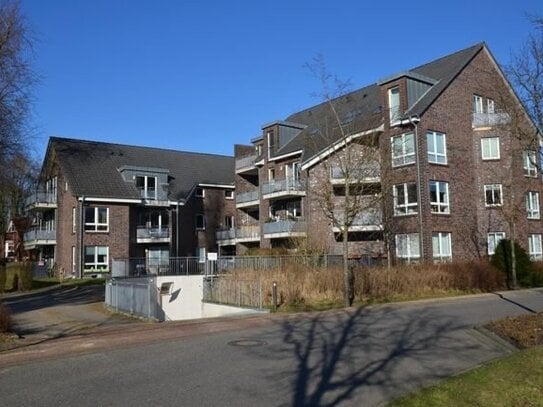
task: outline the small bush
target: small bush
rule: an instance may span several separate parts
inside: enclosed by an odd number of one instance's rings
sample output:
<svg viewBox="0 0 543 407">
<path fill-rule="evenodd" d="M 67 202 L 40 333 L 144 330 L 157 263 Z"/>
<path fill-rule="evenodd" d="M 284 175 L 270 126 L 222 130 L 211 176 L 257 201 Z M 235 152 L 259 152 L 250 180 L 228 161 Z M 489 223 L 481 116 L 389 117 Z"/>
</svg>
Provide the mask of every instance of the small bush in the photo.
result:
<svg viewBox="0 0 543 407">
<path fill-rule="evenodd" d="M 10 331 L 11 325 L 11 316 L 9 311 L 7 307 L 1 302 L 0 303 L 0 333 L 5 333 Z"/>
<path fill-rule="evenodd" d="M 0 263 L 0 293 L 4 292 L 6 288 L 7 274 L 5 265 L 4 265 Z"/>
<path fill-rule="evenodd" d="M 19 263 L 18 273 L 19 277 L 18 284 L 19 282 L 18 289 L 20 291 L 28 291 L 32 289 L 33 275 L 33 264 L 29 262 Z"/>
<path fill-rule="evenodd" d="M 517 284 L 522 286 L 529 287 L 533 286 L 534 280 L 537 276 L 533 274 L 533 265 L 526 251 L 516 242 L 514 242 L 516 263 L 516 274 Z M 511 241 L 503 238 L 499 243 L 491 260 L 492 265 L 504 273 L 507 277 L 508 286 L 511 288 L 512 284 L 511 267 L 512 263 L 511 248 Z"/>
</svg>

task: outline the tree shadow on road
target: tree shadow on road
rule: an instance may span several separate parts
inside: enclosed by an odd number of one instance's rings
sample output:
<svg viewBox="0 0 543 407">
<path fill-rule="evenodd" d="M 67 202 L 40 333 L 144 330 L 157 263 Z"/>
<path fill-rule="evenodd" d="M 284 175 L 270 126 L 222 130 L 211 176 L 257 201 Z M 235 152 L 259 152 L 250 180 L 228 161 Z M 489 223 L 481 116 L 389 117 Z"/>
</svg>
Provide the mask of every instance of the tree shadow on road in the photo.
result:
<svg viewBox="0 0 543 407">
<path fill-rule="evenodd" d="M 280 326 L 283 333 L 282 343 L 270 346 L 260 357 L 277 359 L 294 358 L 295 367 L 290 371 L 273 376 L 272 380 L 284 383 L 289 378 L 291 406 L 335 406 L 356 401 L 357 405 L 374 405 L 398 396 L 417 387 L 424 386 L 455 373 L 476 358 L 483 345 L 472 340 L 464 341 L 459 340 L 465 333 L 448 318 L 436 318 L 421 309 L 409 313 L 395 308 L 385 307 L 368 311 L 365 307 L 351 310 L 293 317 L 283 321 Z"/>
</svg>

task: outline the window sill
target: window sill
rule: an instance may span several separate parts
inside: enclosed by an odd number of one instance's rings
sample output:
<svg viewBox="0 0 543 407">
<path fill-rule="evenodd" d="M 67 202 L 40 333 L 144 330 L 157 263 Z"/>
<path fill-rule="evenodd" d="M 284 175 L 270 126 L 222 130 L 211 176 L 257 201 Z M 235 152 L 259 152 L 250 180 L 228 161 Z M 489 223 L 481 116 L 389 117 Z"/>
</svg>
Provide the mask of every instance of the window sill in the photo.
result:
<svg viewBox="0 0 543 407">
<path fill-rule="evenodd" d="M 415 213 L 396 213 L 395 212 L 394 217 L 405 217 L 414 216 L 418 215 L 418 212 L 413 212 Z"/>
<path fill-rule="evenodd" d="M 414 166 L 415 164 L 415 160 L 414 162 L 410 162 L 410 163 L 394 165 L 393 163 L 392 168 L 396 169 L 397 168 L 401 168 L 410 166 Z"/>
<path fill-rule="evenodd" d="M 89 230 L 85 230 L 85 233 L 96 234 L 105 234 L 109 233 L 109 230 L 105 231 L 99 231 Z"/>
<path fill-rule="evenodd" d="M 450 212 L 431 212 L 432 215 L 445 216 L 449 216 L 451 215 Z"/>
<path fill-rule="evenodd" d="M 444 163 L 435 162 L 431 161 L 428 161 L 429 164 L 434 165 L 440 166 L 443 167 L 449 167 L 449 163 L 448 162 Z"/>
</svg>

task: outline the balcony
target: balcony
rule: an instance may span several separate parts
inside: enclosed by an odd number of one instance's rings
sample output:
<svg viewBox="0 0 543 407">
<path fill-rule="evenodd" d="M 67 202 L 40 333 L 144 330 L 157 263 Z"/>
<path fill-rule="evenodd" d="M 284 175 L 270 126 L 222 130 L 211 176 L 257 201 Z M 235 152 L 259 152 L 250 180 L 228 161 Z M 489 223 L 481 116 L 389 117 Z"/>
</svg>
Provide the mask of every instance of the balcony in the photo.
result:
<svg viewBox="0 0 543 407">
<path fill-rule="evenodd" d="M 240 208 L 259 207 L 259 194 L 258 189 L 254 191 L 247 192 L 241 193 L 236 193 L 236 208 Z"/>
<path fill-rule="evenodd" d="M 143 202 L 146 206 L 159 206 L 163 207 L 165 206 L 169 206 L 169 203 L 166 192 L 162 192 L 158 193 L 155 189 L 140 189 L 140 197 L 142 198 Z"/>
<path fill-rule="evenodd" d="M 380 167 L 379 163 L 368 164 L 362 165 L 360 167 L 353 170 L 349 173 L 349 181 L 351 184 L 356 183 L 380 183 Z M 332 184 L 345 184 L 345 178 L 343 170 L 340 166 L 332 166 L 330 169 L 330 178 Z"/>
<path fill-rule="evenodd" d="M 137 243 L 170 243 L 170 229 L 167 227 L 156 227 L 138 226 L 136 231 Z"/>
<path fill-rule="evenodd" d="M 277 180 L 266 182 L 262 184 L 262 192 L 263 198 L 268 199 L 273 198 L 293 196 L 305 196 L 306 194 L 305 189 L 303 184 L 300 180 L 290 179 L 285 179 L 283 180 Z"/>
<path fill-rule="evenodd" d="M 510 116 L 506 113 L 473 113 L 472 124 L 472 128 L 486 128 L 509 124 L 510 120 Z"/>
<path fill-rule="evenodd" d="M 257 224 L 252 226 L 243 226 L 239 228 L 235 229 L 228 229 L 218 230 L 216 233 L 216 237 L 217 241 L 220 246 L 231 245 L 235 244 L 239 242 L 243 242 L 260 241 L 260 228 Z"/>
<path fill-rule="evenodd" d="M 245 173 L 249 172 L 257 174 L 257 170 L 255 165 L 255 161 L 257 157 L 256 155 L 253 155 L 244 157 L 235 160 L 235 171 L 237 174 L 241 173 Z"/>
<path fill-rule="evenodd" d="M 276 238 L 299 237 L 305 237 L 307 228 L 306 222 L 302 220 L 281 220 L 273 222 L 264 223 L 263 228 L 264 238 Z"/>
<path fill-rule="evenodd" d="M 353 232 L 366 231 L 380 231 L 382 228 L 382 223 L 383 217 L 381 211 L 376 209 L 370 209 L 372 210 L 367 210 L 356 215 L 351 225 L 348 230 Z M 338 213 L 337 218 L 339 223 L 343 223 L 343 213 Z M 335 226 L 333 228 L 333 232 L 339 232 L 341 231 L 339 227 Z"/>
<path fill-rule="evenodd" d="M 48 230 L 36 228 L 27 231 L 24 235 L 24 246 L 26 250 L 30 250 L 35 248 L 39 246 L 50 245 L 56 245 L 56 230 Z"/>
<path fill-rule="evenodd" d="M 25 204 L 27 210 L 42 210 L 53 209 L 57 208 L 57 197 L 55 193 L 38 192 L 32 194 L 26 199 Z"/>
</svg>

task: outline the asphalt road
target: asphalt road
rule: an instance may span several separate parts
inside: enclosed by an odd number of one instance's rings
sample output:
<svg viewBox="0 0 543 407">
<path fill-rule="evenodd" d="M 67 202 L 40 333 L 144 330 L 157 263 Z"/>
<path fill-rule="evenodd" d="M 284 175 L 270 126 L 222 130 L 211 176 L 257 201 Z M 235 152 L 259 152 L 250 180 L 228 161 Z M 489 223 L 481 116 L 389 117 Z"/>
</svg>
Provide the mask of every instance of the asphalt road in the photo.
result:
<svg viewBox="0 0 543 407">
<path fill-rule="evenodd" d="M 492 319 L 543 310 L 543 289 L 506 293 L 505 299 L 493 294 L 446 300 L 390 305 L 321 313 L 282 316 L 272 315 L 219 321 L 214 329 L 212 322 L 181 324 L 157 324 L 148 332 L 143 330 L 138 334 L 131 325 L 124 336 L 104 336 L 102 342 L 121 343 L 121 347 L 93 349 L 91 341 L 99 341 L 98 336 L 78 338 L 78 342 L 58 342 L 66 347 L 66 356 L 17 363 L 0 353 L 0 405 L 5 406 L 265 406 L 368 406 L 379 405 L 395 397 L 511 352 L 513 348 L 476 327 Z M 144 337 L 150 333 L 163 339 L 140 343 L 129 340 Z M 70 354 L 69 349 L 86 345 L 92 350 L 82 354 Z"/>
</svg>

